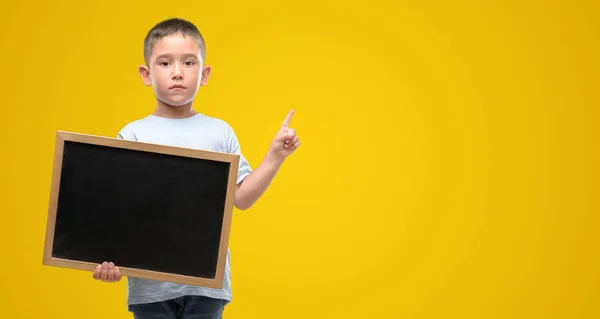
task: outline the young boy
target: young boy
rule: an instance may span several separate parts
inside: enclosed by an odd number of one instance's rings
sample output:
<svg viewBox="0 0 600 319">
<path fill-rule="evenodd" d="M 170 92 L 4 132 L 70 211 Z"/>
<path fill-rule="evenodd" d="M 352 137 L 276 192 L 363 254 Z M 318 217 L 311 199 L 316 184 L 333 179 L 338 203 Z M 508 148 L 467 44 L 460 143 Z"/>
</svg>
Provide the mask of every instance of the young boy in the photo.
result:
<svg viewBox="0 0 600 319">
<path fill-rule="evenodd" d="M 153 143 L 231 153 L 240 155 L 240 159 L 234 203 L 238 209 L 243 210 L 250 208 L 266 190 L 286 157 L 293 153 L 301 144 L 294 130 L 288 126 L 295 111 L 290 111 L 271 143 L 270 148 L 259 166 L 252 170 L 247 160 L 243 156 L 234 131 L 225 121 L 198 113 L 193 107 L 193 103 L 200 86 L 206 85 L 212 68 L 205 64 L 205 45 L 203 37 L 193 23 L 180 19 L 169 19 L 159 23 L 150 30 L 144 41 L 144 56 L 146 64 L 139 67 L 139 72 L 145 85 L 153 87 L 157 102 L 155 111 L 146 117 L 127 124 L 118 134 L 118 138 Z M 135 318 L 183 318 L 221 318 L 224 307 L 231 299 L 231 278 L 228 249 L 224 280 L 222 289 L 207 288 L 128 277 L 128 305 Z M 119 269 L 112 262 L 105 262 L 96 268 L 93 274 L 94 279 L 109 282 L 117 282 L 122 278 Z"/>
</svg>

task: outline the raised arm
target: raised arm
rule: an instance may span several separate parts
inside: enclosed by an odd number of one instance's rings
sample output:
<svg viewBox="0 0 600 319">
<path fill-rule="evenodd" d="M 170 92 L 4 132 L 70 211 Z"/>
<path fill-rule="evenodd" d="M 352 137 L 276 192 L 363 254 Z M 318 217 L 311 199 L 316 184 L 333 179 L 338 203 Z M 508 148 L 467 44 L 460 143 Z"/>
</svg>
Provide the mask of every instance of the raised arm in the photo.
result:
<svg viewBox="0 0 600 319">
<path fill-rule="evenodd" d="M 285 159 L 295 151 L 300 146 L 300 142 L 295 130 L 296 129 L 290 128 L 292 118 L 295 112 L 291 110 L 286 117 L 276 135 L 272 141 L 269 150 L 257 168 L 244 179 L 242 183 L 238 185 L 234 199 L 235 205 L 238 209 L 243 210 L 250 208 L 264 193 L 272 181 Z"/>
</svg>

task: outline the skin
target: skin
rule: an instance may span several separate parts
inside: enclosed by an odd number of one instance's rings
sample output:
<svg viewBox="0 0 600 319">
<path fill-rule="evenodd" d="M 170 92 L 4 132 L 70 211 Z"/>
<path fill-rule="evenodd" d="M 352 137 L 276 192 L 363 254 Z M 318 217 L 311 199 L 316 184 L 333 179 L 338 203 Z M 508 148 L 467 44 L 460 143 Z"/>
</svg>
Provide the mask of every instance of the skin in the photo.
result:
<svg viewBox="0 0 600 319">
<path fill-rule="evenodd" d="M 160 117 L 183 119 L 199 114 L 193 108 L 194 99 L 200 87 L 206 85 L 212 70 L 210 66 L 203 63 L 199 47 L 194 38 L 177 34 L 164 37 L 155 43 L 148 65 L 141 65 L 138 70 L 144 84 L 153 87 L 157 102 L 157 106 L 153 114 Z M 259 166 L 238 185 L 234 197 L 234 206 L 241 210 L 245 210 L 253 206 L 266 190 L 286 158 L 294 152 L 300 145 L 300 141 L 294 129 L 290 127 L 292 118 L 295 112 L 291 110 L 285 118 L 271 142 L 270 147 Z M 112 262 L 104 262 L 97 266 L 93 273 L 93 278 L 105 282 L 119 282 L 122 278 L 121 270 Z"/>
</svg>

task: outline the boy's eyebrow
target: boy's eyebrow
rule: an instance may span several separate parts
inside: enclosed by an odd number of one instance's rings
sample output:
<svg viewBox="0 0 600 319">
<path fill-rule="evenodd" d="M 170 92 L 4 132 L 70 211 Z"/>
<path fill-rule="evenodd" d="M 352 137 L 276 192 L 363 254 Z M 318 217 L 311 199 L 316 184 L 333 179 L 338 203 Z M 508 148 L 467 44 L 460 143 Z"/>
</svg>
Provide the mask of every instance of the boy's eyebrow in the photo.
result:
<svg viewBox="0 0 600 319">
<path fill-rule="evenodd" d="M 161 54 L 156 57 L 156 59 L 165 58 L 171 58 L 174 56 L 171 54 Z M 196 54 L 188 53 L 183 55 L 184 58 L 193 58 L 198 59 L 197 55 Z"/>
</svg>

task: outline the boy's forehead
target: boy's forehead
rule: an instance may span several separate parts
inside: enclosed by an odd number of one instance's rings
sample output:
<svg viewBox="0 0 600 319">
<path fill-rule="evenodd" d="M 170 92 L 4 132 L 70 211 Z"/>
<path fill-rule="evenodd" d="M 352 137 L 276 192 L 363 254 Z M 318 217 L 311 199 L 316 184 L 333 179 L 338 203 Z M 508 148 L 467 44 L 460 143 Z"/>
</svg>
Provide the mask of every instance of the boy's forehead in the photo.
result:
<svg viewBox="0 0 600 319">
<path fill-rule="evenodd" d="M 163 37 L 155 42 L 152 51 L 152 57 L 156 57 L 160 55 L 187 55 L 192 54 L 200 58 L 201 53 L 200 48 L 196 39 L 190 36 L 184 36 L 180 34 L 174 34 Z"/>
</svg>

